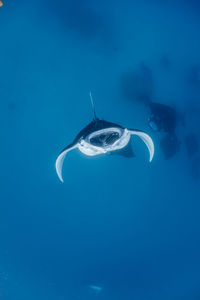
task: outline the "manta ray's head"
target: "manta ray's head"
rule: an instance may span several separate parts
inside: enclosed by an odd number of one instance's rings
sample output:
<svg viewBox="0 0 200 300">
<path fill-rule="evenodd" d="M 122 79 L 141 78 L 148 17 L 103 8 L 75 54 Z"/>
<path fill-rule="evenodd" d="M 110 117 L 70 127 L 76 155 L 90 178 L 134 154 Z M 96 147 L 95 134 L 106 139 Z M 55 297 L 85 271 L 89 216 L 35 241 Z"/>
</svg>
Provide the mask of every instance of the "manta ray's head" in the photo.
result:
<svg viewBox="0 0 200 300">
<path fill-rule="evenodd" d="M 78 149 L 83 153 L 87 155 L 92 156 L 100 154 L 104 154 L 113 151 L 121 149 L 125 147 L 128 143 L 130 139 L 130 134 L 127 129 L 125 129 L 121 127 L 116 126 L 110 127 L 108 122 L 99 120 L 97 125 L 95 126 L 101 128 L 102 129 L 93 130 L 96 128 L 92 128 L 91 132 L 89 131 L 87 135 L 80 138 L 77 145 Z M 104 125 L 104 128 L 102 128 L 102 125 Z"/>
</svg>

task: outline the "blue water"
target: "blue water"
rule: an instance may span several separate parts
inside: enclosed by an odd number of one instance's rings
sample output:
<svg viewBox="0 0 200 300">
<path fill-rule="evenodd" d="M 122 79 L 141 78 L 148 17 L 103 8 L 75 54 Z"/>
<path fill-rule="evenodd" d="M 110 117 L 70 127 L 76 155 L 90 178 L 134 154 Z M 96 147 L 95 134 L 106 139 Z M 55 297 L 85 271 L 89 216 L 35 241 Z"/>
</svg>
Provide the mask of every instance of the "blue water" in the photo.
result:
<svg viewBox="0 0 200 300">
<path fill-rule="evenodd" d="M 116 300 L 131 300 L 200 299 L 200 200 L 199 177 L 190 168 L 199 161 L 200 152 L 191 158 L 187 155 L 184 140 L 186 134 L 192 131 L 200 142 L 200 83 L 188 79 L 194 68 L 200 66 L 200 6 L 199 1 L 163 1 L 153 0 L 121 1 L 63 0 L 5 1 L 0 10 L 0 132 L 1 136 L 0 199 L 0 300 L 89 300 L 93 299 Z M 71 151 L 65 161 L 63 169 L 64 185 L 59 181 L 55 169 L 55 161 L 58 154 L 93 117 L 88 91 L 92 91 L 98 116 L 112 122 L 146 131 L 152 136 L 155 144 L 155 155 L 152 163 L 148 163 L 148 152 L 138 138 L 133 139 L 133 146 L 136 157 L 131 159 L 118 156 L 87 157 L 77 151 Z M 170 159 L 166 160 L 160 147 L 161 134 L 152 132 L 147 124 L 148 110 L 137 101 L 126 99 L 123 95 L 120 78 L 123 72 L 138 70 L 142 61 L 151 70 L 153 81 L 153 100 L 176 108 L 186 121 L 184 126 L 178 124 L 176 131 L 181 143 L 180 151 Z M 102 288 L 98 293 L 92 285 Z"/>
</svg>

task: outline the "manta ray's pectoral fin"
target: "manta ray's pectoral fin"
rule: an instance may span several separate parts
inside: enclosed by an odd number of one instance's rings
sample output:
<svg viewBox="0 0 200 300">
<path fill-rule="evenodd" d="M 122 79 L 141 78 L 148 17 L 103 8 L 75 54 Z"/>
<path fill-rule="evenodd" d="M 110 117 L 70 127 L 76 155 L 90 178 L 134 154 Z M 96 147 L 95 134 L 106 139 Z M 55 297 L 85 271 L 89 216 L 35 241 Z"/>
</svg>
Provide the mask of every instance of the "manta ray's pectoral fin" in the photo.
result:
<svg viewBox="0 0 200 300">
<path fill-rule="evenodd" d="M 153 158 L 154 154 L 154 144 L 152 139 L 149 135 L 144 132 L 134 129 L 129 129 L 130 134 L 132 135 L 136 135 L 140 137 L 143 141 L 147 147 L 149 151 L 150 156 L 149 161 L 151 162 Z"/>
<path fill-rule="evenodd" d="M 65 157 L 68 152 L 76 148 L 77 148 L 77 144 L 73 145 L 75 144 L 70 144 L 70 145 L 63 149 L 57 158 L 56 161 L 55 165 L 57 174 L 59 178 L 62 181 L 60 182 L 64 182 L 62 176 L 62 168 Z"/>
</svg>

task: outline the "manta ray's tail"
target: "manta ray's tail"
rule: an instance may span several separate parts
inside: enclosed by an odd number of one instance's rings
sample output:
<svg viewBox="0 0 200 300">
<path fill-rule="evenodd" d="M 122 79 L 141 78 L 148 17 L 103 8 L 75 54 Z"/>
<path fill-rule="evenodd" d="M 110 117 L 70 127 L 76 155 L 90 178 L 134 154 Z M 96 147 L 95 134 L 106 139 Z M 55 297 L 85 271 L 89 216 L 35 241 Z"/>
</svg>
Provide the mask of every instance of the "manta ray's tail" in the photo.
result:
<svg viewBox="0 0 200 300">
<path fill-rule="evenodd" d="M 92 106 L 94 118 L 94 121 L 98 119 L 96 113 L 93 99 L 91 92 L 90 90 L 89 94 Z"/>
</svg>

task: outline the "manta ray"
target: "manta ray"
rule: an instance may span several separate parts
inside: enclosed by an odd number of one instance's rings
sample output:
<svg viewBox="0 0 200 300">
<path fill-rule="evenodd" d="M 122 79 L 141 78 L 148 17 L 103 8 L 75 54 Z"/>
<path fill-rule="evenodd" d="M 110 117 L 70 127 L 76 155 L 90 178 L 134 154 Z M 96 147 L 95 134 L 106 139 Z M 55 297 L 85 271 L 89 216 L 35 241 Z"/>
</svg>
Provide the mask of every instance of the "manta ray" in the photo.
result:
<svg viewBox="0 0 200 300">
<path fill-rule="evenodd" d="M 134 135 L 140 137 L 147 147 L 149 151 L 149 161 L 151 162 L 153 158 L 154 154 L 154 144 L 150 136 L 146 133 L 140 130 L 136 129 L 129 129 L 117 124 L 103 120 L 99 119 L 96 114 L 94 104 L 91 93 L 90 92 L 90 97 L 93 109 L 94 116 L 92 121 L 84 128 L 78 133 L 73 142 L 63 149 L 57 157 L 55 165 L 57 174 L 62 183 L 63 182 L 62 171 L 63 163 L 67 153 L 74 149 L 78 149 L 84 154 L 88 156 L 93 156 L 105 154 L 109 153 L 113 154 L 115 153 L 126 156 L 131 156 L 130 151 L 130 144 L 131 136 Z"/>
</svg>

